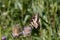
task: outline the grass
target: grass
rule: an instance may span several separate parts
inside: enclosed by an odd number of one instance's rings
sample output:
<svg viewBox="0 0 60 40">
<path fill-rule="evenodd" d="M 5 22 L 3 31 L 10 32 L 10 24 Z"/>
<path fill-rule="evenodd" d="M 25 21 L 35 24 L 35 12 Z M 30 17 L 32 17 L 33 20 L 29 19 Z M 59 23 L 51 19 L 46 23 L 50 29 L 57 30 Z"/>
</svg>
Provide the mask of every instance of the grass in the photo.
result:
<svg viewBox="0 0 60 40">
<path fill-rule="evenodd" d="M 7 40 L 60 40 L 60 1 L 58 0 L 0 0 L 0 30 L 1 28 L 0 33 L 0 40 L 3 34 L 4 35 L 7 37 Z M 21 30 L 24 26 L 29 25 L 32 15 L 36 14 L 34 13 L 39 13 L 39 20 L 40 26 L 39 35 L 38 36 L 34 36 L 32 35 L 28 37 L 19 36 L 18 38 L 14 38 L 12 35 L 12 26 L 18 24 L 19 24 L 21 28 Z M 36 35 L 35 33 L 34 35 Z M 32 33 L 33 33 L 33 32 L 32 31 Z"/>
</svg>

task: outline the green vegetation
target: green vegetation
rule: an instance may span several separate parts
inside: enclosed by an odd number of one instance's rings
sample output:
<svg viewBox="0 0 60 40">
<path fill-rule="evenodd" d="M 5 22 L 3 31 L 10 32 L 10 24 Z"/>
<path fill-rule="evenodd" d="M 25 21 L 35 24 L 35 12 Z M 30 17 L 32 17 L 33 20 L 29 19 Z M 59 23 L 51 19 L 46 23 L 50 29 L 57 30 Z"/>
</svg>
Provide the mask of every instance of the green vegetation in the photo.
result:
<svg viewBox="0 0 60 40">
<path fill-rule="evenodd" d="M 0 29 L 1 29 L 0 33 L 1 31 L 0 35 L 4 35 L 7 36 L 7 40 L 60 40 L 60 0 L 0 0 Z M 24 27 L 22 26 L 28 25 L 30 22 L 31 16 L 35 14 L 35 13 L 39 13 L 40 18 L 39 16 L 40 28 L 39 32 L 40 31 L 39 33 L 41 34 L 38 36 L 32 36 L 32 35 L 28 37 L 19 36 L 18 38 L 13 38 L 12 34 L 11 36 L 12 31 L 11 33 L 12 30 L 11 29 L 13 25 L 18 24 L 19 24 L 22 29 Z M 1 38 L 0 37 L 0 39 L 1 39 Z"/>
</svg>

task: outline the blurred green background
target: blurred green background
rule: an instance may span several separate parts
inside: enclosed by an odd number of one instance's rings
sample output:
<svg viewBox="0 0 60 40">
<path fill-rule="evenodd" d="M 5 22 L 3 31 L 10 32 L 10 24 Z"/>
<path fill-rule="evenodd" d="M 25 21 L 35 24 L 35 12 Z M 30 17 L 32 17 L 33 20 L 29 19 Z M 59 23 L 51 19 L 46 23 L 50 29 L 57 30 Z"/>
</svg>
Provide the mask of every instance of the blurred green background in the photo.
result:
<svg viewBox="0 0 60 40">
<path fill-rule="evenodd" d="M 60 0 L 0 0 L 0 23 L 1 31 L 1 35 L 6 35 L 7 36 L 7 40 L 60 40 Z M 39 29 L 40 33 L 40 36 L 35 36 L 25 37 L 21 37 L 14 39 L 11 34 L 11 27 L 16 24 L 20 24 L 21 28 L 22 27 L 29 24 L 30 20 L 32 15 L 36 13 L 39 13 L 40 18 L 39 16 L 40 26 L 40 31 Z"/>
</svg>

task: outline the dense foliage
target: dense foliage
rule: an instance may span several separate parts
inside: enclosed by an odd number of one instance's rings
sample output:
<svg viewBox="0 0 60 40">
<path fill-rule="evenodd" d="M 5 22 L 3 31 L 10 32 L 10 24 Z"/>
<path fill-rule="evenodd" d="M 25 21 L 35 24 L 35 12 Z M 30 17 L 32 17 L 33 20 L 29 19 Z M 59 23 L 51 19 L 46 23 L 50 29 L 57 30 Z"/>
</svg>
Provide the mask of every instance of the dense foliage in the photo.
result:
<svg viewBox="0 0 60 40">
<path fill-rule="evenodd" d="M 2 37 L 2 35 L 4 35 L 7 36 L 7 40 L 60 40 L 60 0 L 0 0 L 0 29 L 1 29 L 1 37 Z M 39 33 L 41 34 L 39 36 L 33 36 L 32 35 L 30 37 L 23 37 L 24 36 L 17 38 L 14 39 L 13 36 L 11 35 L 12 32 L 11 32 L 11 29 L 13 25 L 19 24 L 22 29 L 25 26 L 28 25 L 30 23 L 30 20 L 32 15 L 39 13 L 40 30 L 39 30 L 40 32 Z M 0 39 L 1 39 L 1 38 Z"/>
</svg>

